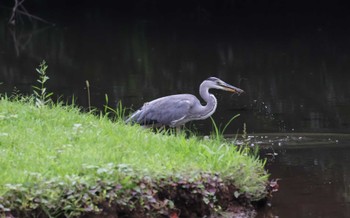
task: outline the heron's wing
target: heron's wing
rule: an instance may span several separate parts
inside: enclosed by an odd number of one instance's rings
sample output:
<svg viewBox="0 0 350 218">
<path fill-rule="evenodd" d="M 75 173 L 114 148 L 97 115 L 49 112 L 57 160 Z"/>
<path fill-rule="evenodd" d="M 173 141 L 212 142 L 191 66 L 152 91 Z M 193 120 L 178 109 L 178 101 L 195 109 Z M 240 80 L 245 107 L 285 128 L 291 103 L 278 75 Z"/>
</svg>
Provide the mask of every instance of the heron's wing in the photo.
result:
<svg viewBox="0 0 350 218">
<path fill-rule="evenodd" d="M 147 103 L 140 109 L 138 117 L 136 122 L 142 125 L 159 124 L 164 125 L 168 125 L 172 126 L 174 124 L 173 121 L 178 121 L 183 119 L 190 114 L 190 111 L 194 104 L 199 103 L 198 99 L 191 95 L 175 95 L 173 96 L 169 96 L 154 100 L 154 101 Z"/>
</svg>

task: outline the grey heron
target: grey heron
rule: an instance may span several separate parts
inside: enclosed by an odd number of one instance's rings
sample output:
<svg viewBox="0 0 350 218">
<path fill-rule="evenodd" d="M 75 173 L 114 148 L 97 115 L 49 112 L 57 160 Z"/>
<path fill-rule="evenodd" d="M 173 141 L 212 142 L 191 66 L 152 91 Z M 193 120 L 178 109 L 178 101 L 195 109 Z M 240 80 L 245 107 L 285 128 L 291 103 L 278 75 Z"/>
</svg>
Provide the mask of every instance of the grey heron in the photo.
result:
<svg viewBox="0 0 350 218">
<path fill-rule="evenodd" d="M 192 120 L 202 120 L 207 118 L 215 112 L 217 105 L 217 99 L 213 94 L 209 93 L 209 89 L 217 89 L 240 94 L 243 90 L 233 86 L 215 77 L 210 77 L 202 82 L 199 89 L 200 96 L 204 99 L 207 104 L 203 106 L 195 96 L 191 94 L 179 94 L 162 97 L 146 103 L 139 109 L 132 114 L 126 121 L 126 123 L 137 123 L 145 126 L 160 127 L 164 126 L 175 127 L 179 127 Z"/>
</svg>

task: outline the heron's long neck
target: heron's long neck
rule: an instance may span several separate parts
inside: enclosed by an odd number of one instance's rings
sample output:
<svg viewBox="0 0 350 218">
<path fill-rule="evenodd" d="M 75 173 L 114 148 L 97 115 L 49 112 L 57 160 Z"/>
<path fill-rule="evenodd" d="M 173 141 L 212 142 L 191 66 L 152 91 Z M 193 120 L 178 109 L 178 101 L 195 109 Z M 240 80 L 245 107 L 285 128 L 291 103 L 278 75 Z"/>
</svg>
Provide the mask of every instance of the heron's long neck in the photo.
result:
<svg viewBox="0 0 350 218">
<path fill-rule="evenodd" d="M 206 105 L 202 107 L 202 111 L 200 112 L 205 116 L 200 119 L 205 119 L 210 116 L 215 112 L 217 104 L 217 100 L 214 95 L 209 93 L 209 89 L 208 88 L 201 85 L 199 91 L 200 95 L 207 103 Z"/>
</svg>

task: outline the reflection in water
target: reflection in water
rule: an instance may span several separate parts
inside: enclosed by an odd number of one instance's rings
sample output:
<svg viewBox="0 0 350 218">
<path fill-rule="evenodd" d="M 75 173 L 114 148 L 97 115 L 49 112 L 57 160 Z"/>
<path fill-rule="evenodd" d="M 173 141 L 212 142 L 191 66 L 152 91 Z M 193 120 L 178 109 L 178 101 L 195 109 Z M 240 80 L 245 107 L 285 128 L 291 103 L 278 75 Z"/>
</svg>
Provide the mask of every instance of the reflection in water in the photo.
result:
<svg viewBox="0 0 350 218">
<path fill-rule="evenodd" d="M 50 87 L 55 93 L 68 97 L 74 94 L 81 105 L 86 106 L 86 92 L 84 88 L 84 81 L 89 80 L 92 86 L 92 103 L 97 107 L 103 107 L 105 93 L 109 95 L 109 99 L 122 100 L 126 106 L 137 108 L 144 102 L 165 95 L 179 93 L 192 93 L 198 96 L 198 84 L 209 76 L 217 76 L 242 88 L 247 93 L 239 97 L 218 93 L 219 108 L 214 117 L 217 121 L 223 123 L 238 113 L 242 114 L 227 132 L 234 133 L 246 123 L 249 132 L 287 132 L 296 131 L 327 132 L 350 131 L 350 90 L 348 84 L 350 75 L 346 73 L 350 68 L 350 57 L 343 47 L 348 45 L 347 38 L 330 36 L 329 32 L 312 30 L 290 36 L 271 37 L 271 32 L 259 32 L 247 37 L 247 32 L 241 34 L 236 30 L 224 30 L 211 26 L 204 26 L 190 29 L 186 26 L 176 26 L 170 27 L 155 23 L 139 22 L 110 23 L 106 22 L 102 24 L 94 24 L 79 26 L 74 25 L 40 30 L 36 28 L 27 31 L 23 29 L 10 32 L 5 25 L 1 24 L 2 40 L 6 42 L 1 49 L 0 64 L 0 78 L 5 84 L 0 87 L 2 91 L 10 92 L 15 86 L 24 92 L 30 92 L 30 86 L 36 79 L 35 68 L 42 59 L 46 59 L 49 65 Z M 209 121 L 194 122 L 198 129 L 205 133 L 211 129 Z M 217 33 L 204 34 L 204 30 Z"/>
</svg>

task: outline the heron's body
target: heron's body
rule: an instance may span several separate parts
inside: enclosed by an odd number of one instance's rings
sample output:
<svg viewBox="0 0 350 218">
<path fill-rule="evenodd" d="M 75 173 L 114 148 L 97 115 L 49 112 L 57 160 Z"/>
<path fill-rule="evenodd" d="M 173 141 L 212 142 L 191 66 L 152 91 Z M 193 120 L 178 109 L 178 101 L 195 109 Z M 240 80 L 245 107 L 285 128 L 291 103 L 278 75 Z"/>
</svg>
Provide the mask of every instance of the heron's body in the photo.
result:
<svg viewBox="0 0 350 218">
<path fill-rule="evenodd" d="M 193 120 L 199 120 L 206 119 L 214 113 L 217 105 L 217 101 L 214 95 L 209 93 L 209 88 L 223 89 L 223 90 L 241 93 L 244 91 L 228 84 L 215 77 L 210 77 L 200 85 L 200 95 L 207 103 L 206 105 L 202 105 L 195 95 L 187 94 L 179 94 L 162 97 L 146 103 L 141 108 L 131 115 L 126 122 L 130 122 L 148 126 L 151 125 L 155 127 L 160 126 L 178 127 L 185 124 L 187 122 Z"/>
<path fill-rule="evenodd" d="M 215 111 L 216 105 L 213 105 L 210 109 L 211 112 L 207 113 L 205 117 L 200 117 L 197 112 L 205 110 L 205 106 L 202 106 L 200 102 L 194 95 L 188 94 L 180 94 L 176 95 L 172 95 L 163 97 L 144 104 L 142 108 L 138 110 L 130 117 L 133 121 L 142 125 L 155 125 L 164 126 L 162 125 L 173 127 L 180 126 L 191 120 L 205 119 L 211 115 Z M 158 113 L 159 108 L 162 108 L 162 112 Z M 177 113 L 173 113 L 174 110 Z"/>
</svg>

